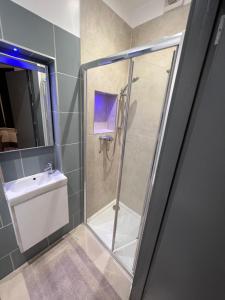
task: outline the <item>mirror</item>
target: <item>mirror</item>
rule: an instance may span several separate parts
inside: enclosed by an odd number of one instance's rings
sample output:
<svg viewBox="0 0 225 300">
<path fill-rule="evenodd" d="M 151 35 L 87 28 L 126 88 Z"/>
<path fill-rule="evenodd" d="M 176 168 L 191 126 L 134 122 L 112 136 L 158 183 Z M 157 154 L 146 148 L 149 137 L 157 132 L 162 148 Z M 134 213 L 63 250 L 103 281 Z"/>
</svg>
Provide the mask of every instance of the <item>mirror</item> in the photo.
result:
<svg viewBox="0 0 225 300">
<path fill-rule="evenodd" d="M 48 69 L 46 66 L 22 59 L 13 57 L 2 53 L 0 53 L 0 152 L 29 148 L 53 145 L 52 120 L 48 75 Z"/>
</svg>

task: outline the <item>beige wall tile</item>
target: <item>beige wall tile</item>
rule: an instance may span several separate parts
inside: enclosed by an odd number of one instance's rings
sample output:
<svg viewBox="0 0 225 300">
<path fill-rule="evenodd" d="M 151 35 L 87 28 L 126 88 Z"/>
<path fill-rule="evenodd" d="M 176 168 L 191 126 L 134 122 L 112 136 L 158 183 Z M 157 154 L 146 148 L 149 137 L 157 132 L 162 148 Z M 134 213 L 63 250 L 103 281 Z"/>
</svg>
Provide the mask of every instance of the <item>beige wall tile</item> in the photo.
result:
<svg viewBox="0 0 225 300">
<path fill-rule="evenodd" d="M 140 77 L 139 81 L 133 84 L 129 114 L 127 138 L 121 189 L 121 201 L 138 213 L 142 214 L 147 182 L 153 159 L 168 79 L 168 72 L 170 68 L 174 49 L 168 49 L 139 57 L 134 59 L 134 77 Z M 131 48 L 131 35 L 133 47 L 156 41 L 165 36 L 169 36 L 185 30 L 190 6 L 184 6 L 168 12 L 162 16 L 138 26 L 133 30 L 101 0 L 83 0 L 81 4 L 81 50 L 82 62 L 86 62 Z M 128 63 L 123 62 L 93 69 L 88 71 L 88 87 L 87 96 L 88 100 L 87 123 L 88 136 L 87 143 L 87 216 L 90 216 L 116 198 L 116 185 L 119 165 L 121 145 L 118 140 L 115 157 L 111 163 L 107 160 L 105 151 L 99 155 L 99 135 L 93 135 L 94 97 L 95 90 L 119 94 L 121 88 L 127 83 L 128 75 Z M 114 133 L 110 134 L 115 137 Z"/>
<path fill-rule="evenodd" d="M 107 160 L 105 150 L 99 155 L 99 134 L 94 134 L 94 95 L 96 90 L 113 94 L 119 94 L 121 88 L 127 83 L 128 77 L 128 62 L 122 62 L 115 64 L 97 68 L 88 71 L 88 88 L 87 99 L 88 103 L 87 112 L 87 130 L 88 134 L 87 141 L 87 153 L 86 151 L 87 163 L 87 216 L 90 216 L 116 198 L 116 187 L 119 159 L 120 147 L 119 138 L 118 140 L 115 154 L 112 161 Z M 122 51 L 131 47 L 131 28 L 117 15 L 101 0 L 81 0 L 81 61 L 83 63 L 107 56 Z M 111 142 L 109 154 L 111 157 L 113 145 Z M 115 133 L 110 133 L 111 136 L 115 137 Z"/>
<path fill-rule="evenodd" d="M 185 6 L 179 7 L 175 9 L 170 11 L 159 17 L 145 23 L 135 28 L 132 33 L 133 39 L 132 45 L 137 46 L 156 41 L 166 36 L 170 36 L 185 30 L 188 17 L 190 8 L 190 4 Z"/>
</svg>

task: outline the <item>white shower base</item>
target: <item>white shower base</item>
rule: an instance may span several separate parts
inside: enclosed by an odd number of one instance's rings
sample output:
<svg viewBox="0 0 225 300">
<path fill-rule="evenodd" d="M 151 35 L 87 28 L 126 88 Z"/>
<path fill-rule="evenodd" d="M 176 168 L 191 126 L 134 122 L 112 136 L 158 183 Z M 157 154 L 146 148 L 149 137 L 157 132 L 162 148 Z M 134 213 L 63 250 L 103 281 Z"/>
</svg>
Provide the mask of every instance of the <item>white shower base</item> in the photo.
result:
<svg viewBox="0 0 225 300">
<path fill-rule="evenodd" d="M 138 234 L 141 220 L 141 216 L 131 209 L 127 207 L 124 203 L 120 202 L 120 209 L 118 213 L 117 228 L 116 233 L 115 244 L 115 248 L 114 253 L 117 257 L 127 269 L 128 271 L 132 272 L 133 263 L 137 245 L 138 238 Z M 114 200 L 89 218 L 87 219 L 87 223 L 102 241 L 109 249 L 112 249 L 112 244 L 113 230 L 115 215 L 115 211 L 112 207 L 116 204 L 116 200 Z"/>
</svg>

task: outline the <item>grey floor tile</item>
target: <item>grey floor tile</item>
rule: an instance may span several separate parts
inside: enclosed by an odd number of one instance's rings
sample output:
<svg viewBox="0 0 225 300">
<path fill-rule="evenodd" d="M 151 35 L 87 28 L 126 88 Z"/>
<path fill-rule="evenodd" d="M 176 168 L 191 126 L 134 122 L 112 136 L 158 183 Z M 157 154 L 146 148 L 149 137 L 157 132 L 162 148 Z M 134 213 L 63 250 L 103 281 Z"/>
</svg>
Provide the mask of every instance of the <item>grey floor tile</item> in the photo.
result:
<svg viewBox="0 0 225 300">
<path fill-rule="evenodd" d="M 14 231 L 12 224 L 10 225 L 9 225 L 0 229 L 0 258 L 1 258 L 17 248 L 18 247 L 17 244 Z"/>
<path fill-rule="evenodd" d="M 59 116 L 59 121 L 61 141 L 61 145 L 67 144 L 76 143 L 80 142 L 81 138 L 81 127 L 80 114 L 78 113 L 60 113 Z"/>
<path fill-rule="evenodd" d="M 70 196 L 80 191 L 81 190 L 83 190 L 83 184 L 81 174 L 81 170 L 77 170 L 64 174 L 67 176 L 68 180 L 68 192 L 69 196 Z"/>
<path fill-rule="evenodd" d="M 54 148 L 52 147 L 43 147 L 45 148 L 40 148 L 25 150 L 21 151 L 23 165 L 25 176 L 27 176 L 42 172 L 46 167 L 48 162 L 49 163 L 50 162 L 54 164 Z"/>
<path fill-rule="evenodd" d="M 40 242 L 25 252 L 23 253 L 21 253 L 19 249 L 17 249 L 11 253 L 11 255 L 13 262 L 15 268 L 17 268 L 23 264 L 27 261 L 31 259 L 42 251 L 46 249 L 48 247 L 48 243 L 47 239 L 45 239 Z"/>
<path fill-rule="evenodd" d="M 9 255 L 1 259 L 0 260 L 0 279 L 4 278 L 7 275 L 13 271 L 13 268 L 10 257 Z"/>
<path fill-rule="evenodd" d="M 80 84 L 79 79 L 78 79 L 58 73 L 57 75 L 58 81 L 58 96 L 59 106 L 58 110 L 61 112 L 77 112 L 81 111 L 80 102 Z"/>
<path fill-rule="evenodd" d="M 56 26 L 54 26 L 55 36 L 56 53 L 57 65 L 57 72 L 59 72 L 63 73 L 77 77 L 79 76 L 80 60 L 80 39 L 74 35 Z"/>
<path fill-rule="evenodd" d="M 81 144 L 73 144 L 69 145 L 61 146 L 62 162 L 62 168 L 64 173 L 72 171 L 76 169 L 80 169 L 81 167 Z"/>
<path fill-rule="evenodd" d="M 55 57 L 54 48 L 54 42 L 53 25 L 40 17 L 34 14 L 22 7 L 10 1 L 1 0 L 0 3 L 0 13 L 3 30 L 4 38 L 6 40 L 42 53 L 51 56 Z"/>
<path fill-rule="evenodd" d="M 23 177 L 23 174 L 21 160 L 19 151 L 12 151 L 14 152 L 2 153 L 0 155 L 0 163 L 2 170 L 3 175 L 4 177 L 4 181 L 7 182 Z"/>
</svg>

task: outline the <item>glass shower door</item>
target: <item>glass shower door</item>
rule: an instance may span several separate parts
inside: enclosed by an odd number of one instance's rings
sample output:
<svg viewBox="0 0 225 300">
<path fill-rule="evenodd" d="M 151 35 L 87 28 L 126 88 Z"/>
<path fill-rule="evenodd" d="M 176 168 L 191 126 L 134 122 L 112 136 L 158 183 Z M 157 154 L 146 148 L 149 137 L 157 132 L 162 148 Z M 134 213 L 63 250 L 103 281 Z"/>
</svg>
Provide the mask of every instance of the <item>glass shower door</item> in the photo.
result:
<svg viewBox="0 0 225 300">
<path fill-rule="evenodd" d="M 122 155 L 123 165 L 121 176 L 121 181 L 119 195 L 119 199 L 117 199 L 117 208 L 114 237 L 113 242 L 113 251 L 116 256 L 130 273 L 133 273 L 133 268 L 135 256 L 139 240 L 139 234 L 145 206 L 145 199 L 149 176 L 150 176 L 154 160 L 155 154 L 163 112 L 167 105 L 166 101 L 172 75 L 172 71 L 175 60 L 176 47 L 173 47 L 137 57 L 133 59 L 134 64 L 133 69 L 133 78 L 131 86 L 130 101 L 128 116 L 124 155 Z"/>
<path fill-rule="evenodd" d="M 92 230 L 104 244 L 108 248 L 112 251 L 112 242 L 116 208 L 116 200 L 118 177 L 118 171 L 121 159 L 121 149 L 123 133 L 123 108 L 125 101 L 125 95 L 127 87 L 129 64 L 129 59 L 111 64 L 92 68 L 87 71 L 86 95 L 87 99 L 86 112 L 85 160 L 86 186 L 86 221 L 88 225 Z"/>
</svg>

